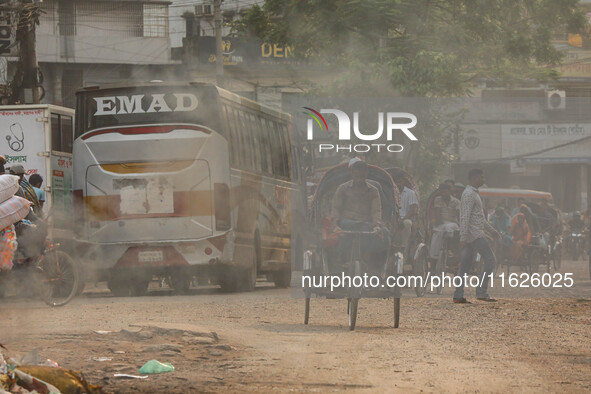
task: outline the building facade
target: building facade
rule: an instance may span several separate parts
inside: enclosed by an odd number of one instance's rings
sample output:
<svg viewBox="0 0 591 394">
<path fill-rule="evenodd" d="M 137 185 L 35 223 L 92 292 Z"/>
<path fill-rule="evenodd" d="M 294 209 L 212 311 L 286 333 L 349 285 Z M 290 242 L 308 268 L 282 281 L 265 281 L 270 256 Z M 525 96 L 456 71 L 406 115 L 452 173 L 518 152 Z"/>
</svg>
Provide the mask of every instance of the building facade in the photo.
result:
<svg viewBox="0 0 591 394">
<path fill-rule="evenodd" d="M 120 1 L 102 0 L 98 1 L 46 0 L 40 4 L 43 11 L 37 31 L 37 57 L 43 75 L 45 94 L 43 102 L 73 107 L 75 90 L 83 86 L 134 80 L 168 79 L 175 74 L 170 55 L 169 20 L 168 8 L 171 2 L 150 0 L 132 1 Z"/>
</svg>

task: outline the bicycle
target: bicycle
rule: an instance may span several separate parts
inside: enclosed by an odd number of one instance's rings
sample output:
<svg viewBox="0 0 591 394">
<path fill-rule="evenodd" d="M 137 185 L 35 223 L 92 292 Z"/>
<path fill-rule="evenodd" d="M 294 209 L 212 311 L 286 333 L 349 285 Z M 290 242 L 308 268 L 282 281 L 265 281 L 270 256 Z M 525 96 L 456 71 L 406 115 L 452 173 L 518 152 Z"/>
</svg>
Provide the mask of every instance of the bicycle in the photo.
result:
<svg viewBox="0 0 591 394">
<path fill-rule="evenodd" d="M 77 266 L 73 259 L 64 251 L 58 250 L 60 244 L 55 244 L 47 240 L 43 251 L 33 258 L 25 258 L 20 251 L 17 250 L 12 271 L 8 271 L 0 275 L 0 287 L 4 287 L 11 282 L 26 283 L 30 281 L 33 283 L 33 291 L 48 305 L 54 307 L 58 307 L 66 305 L 74 296 L 78 288 L 79 278 L 79 271 Z"/>
</svg>

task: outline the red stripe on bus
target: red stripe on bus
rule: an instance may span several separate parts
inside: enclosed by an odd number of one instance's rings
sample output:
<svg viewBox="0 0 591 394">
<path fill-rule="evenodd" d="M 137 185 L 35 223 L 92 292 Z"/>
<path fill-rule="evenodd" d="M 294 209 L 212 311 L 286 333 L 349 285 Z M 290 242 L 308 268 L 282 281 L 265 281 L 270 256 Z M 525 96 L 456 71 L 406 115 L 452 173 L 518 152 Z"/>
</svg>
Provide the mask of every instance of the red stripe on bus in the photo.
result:
<svg viewBox="0 0 591 394">
<path fill-rule="evenodd" d="M 117 133 L 125 135 L 155 134 L 168 133 L 179 128 L 193 130 L 203 132 L 207 134 L 212 133 L 208 129 L 196 126 L 186 125 L 167 125 L 165 126 L 153 126 L 137 127 L 117 128 L 100 130 L 93 132 L 88 133 L 82 136 L 83 140 L 99 135 L 111 133 Z"/>
</svg>

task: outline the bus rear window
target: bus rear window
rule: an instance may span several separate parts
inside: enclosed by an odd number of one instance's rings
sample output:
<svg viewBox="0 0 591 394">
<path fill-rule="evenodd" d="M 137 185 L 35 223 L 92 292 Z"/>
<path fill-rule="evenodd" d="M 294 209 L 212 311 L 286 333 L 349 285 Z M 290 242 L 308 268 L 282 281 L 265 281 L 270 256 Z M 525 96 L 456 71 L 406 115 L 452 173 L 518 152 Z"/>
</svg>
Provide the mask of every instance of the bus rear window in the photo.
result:
<svg viewBox="0 0 591 394">
<path fill-rule="evenodd" d="M 182 87 L 150 86 L 145 87 L 110 89 L 78 92 L 76 138 L 88 131 L 100 128 L 152 124 L 180 123 L 197 124 L 209 127 L 221 133 L 220 127 L 219 112 L 216 105 L 217 99 L 216 90 L 212 89 L 193 87 Z"/>
</svg>

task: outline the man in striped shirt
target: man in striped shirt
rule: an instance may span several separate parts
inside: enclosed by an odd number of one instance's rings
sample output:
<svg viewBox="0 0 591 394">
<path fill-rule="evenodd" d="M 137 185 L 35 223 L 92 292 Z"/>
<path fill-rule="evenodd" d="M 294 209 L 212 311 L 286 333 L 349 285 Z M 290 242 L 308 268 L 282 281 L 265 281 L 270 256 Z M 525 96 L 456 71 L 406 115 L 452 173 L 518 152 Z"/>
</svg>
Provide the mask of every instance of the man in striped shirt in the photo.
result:
<svg viewBox="0 0 591 394">
<path fill-rule="evenodd" d="M 456 287 L 453 299 L 454 303 L 469 303 L 464 297 L 464 286 L 463 279 L 472 264 L 476 253 L 479 253 L 484 261 L 484 265 L 483 274 L 480 278 L 481 282 L 476 290 L 476 294 L 477 300 L 492 302 L 496 301 L 487 294 L 488 284 L 488 275 L 491 273 L 495 263 L 495 257 L 485 237 L 485 230 L 498 239 L 501 238 L 499 234 L 486 219 L 483 208 L 483 204 L 478 192 L 478 188 L 483 185 L 485 180 L 483 171 L 479 169 L 474 169 L 469 172 L 469 180 L 470 184 L 466 187 L 461 197 L 460 208 L 460 238 L 461 262 L 458 274 L 462 279 L 461 286 Z"/>
</svg>

